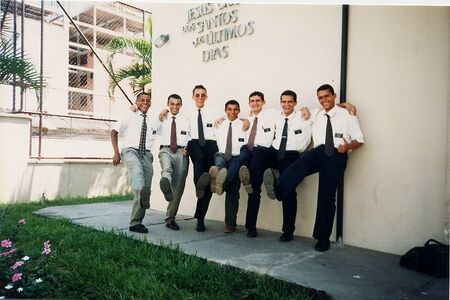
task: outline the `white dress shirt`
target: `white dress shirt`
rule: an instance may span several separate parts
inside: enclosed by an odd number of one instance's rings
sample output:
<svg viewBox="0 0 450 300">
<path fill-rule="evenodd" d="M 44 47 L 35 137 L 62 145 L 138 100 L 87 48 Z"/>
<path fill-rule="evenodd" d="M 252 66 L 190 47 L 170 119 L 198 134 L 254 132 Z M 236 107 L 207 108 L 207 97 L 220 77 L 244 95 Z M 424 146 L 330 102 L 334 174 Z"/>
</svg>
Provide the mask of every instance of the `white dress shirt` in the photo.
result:
<svg viewBox="0 0 450 300">
<path fill-rule="evenodd" d="M 243 122 L 238 118 L 235 120 L 230 122 L 228 119 L 224 120 L 220 125 L 215 131 L 215 135 L 217 139 L 217 145 L 220 153 L 225 153 L 229 125 L 231 122 L 232 134 L 232 156 L 236 156 L 240 154 L 240 150 L 242 146 L 247 144 L 246 132 L 242 131 Z"/>
<path fill-rule="evenodd" d="M 132 148 L 139 149 L 140 138 L 142 125 L 143 121 L 143 114 L 139 110 L 135 112 L 130 111 L 126 111 L 124 115 L 119 119 L 113 127 L 113 129 L 117 131 L 121 137 L 119 140 L 119 144 L 121 145 L 121 149 L 132 147 Z M 150 116 L 147 111 L 146 122 L 147 126 L 146 139 L 146 150 L 153 150 L 154 141 L 157 134 L 157 121 L 156 117 Z"/>
<path fill-rule="evenodd" d="M 248 139 L 256 116 L 257 117 L 258 119 L 256 133 L 254 144 L 254 147 L 261 146 L 269 148 L 272 144 L 274 138 L 275 130 L 275 123 L 276 117 L 279 113 L 277 110 L 269 108 L 263 109 L 255 116 L 251 112 L 247 118 L 250 123 L 250 128 L 246 131 L 247 135 L 247 141 Z"/>
<path fill-rule="evenodd" d="M 285 119 L 288 118 L 288 129 L 286 149 L 288 151 L 295 151 L 304 152 L 307 148 L 311 141 L 311 134 L 312 130 L 311 125 L 311 120 L 305 121 L 301 116 L 301 112 L 294 111 L 287 118 L 283 112 L 279 112 L 276 118 L 276 129 L 275 138 L 272 145 L 274 148 L 278 150 L 280 146 Z"/>
<path fill-rule="evenodd" d="M 159 122 L 158 134 L 160 134 L 161 138 L 161 145 L 166 146 L 170 145 L 171 135 L 171 129 L 173 117 L 175 116 L 177 145 L 185 147 L 190 139 L 190 122 L 185 116 L 180 113 L 174 115 L 168 112 L 167 117 L 163 122 Z"/>
<path fill-rule="evenodd" d="M 209 106 L 207 102 L 200 110 L 202 117 L 203 128 L 205 140 L 215 140 L 215 133 L 214 122 L 218 119 L 223 116 L 223 112 L 221 112 L 214 106 Z M 197 127 L 198 109 L 193 102 L 191 106 L 185 108 L 187 109 L 182 111 L 190 122 L 191 135 L 191 139 L 198 139 L 198 125 Z"/>
<path fill-rule="evenodd" d="M 349 143 L 354 140 L 364 144 L 364 139 L 356 116 L 350 115 L 346 109 L 336 106 L 334 106 L 327 114 L 329 115 L 333 130 L 333 137 L 334 147 L 338 148 L 339 144 L 343 144 L 343 138 Z M 312 127 L 313 133 L 313 138 L 314 148 L 325 143 L 326 130 L 327 120 L 326 113 L 324 109 L 316 109 L 312 111 L 311 118 L 313 123 Z"/>
</svg>

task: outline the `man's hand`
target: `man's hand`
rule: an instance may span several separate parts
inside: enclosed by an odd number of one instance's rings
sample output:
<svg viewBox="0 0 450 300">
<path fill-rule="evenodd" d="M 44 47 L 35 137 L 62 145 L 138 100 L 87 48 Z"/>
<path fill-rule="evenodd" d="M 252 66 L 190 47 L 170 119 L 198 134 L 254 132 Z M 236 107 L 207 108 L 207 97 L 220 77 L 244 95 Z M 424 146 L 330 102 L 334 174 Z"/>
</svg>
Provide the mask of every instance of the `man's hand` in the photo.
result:
<svg viewBox="0 0 450 300">
<path fill-rule="evenodd" d="M 165 120 L 163 119 L 167 119 L 167 117 L 169 110 L 165 109 L 163 110 L 159 113 L 159 119 L 161 122 Z"/>
<path fill-rule="evenodd" d="M 353 105 L 353 104 L 346 102 L 337 104 L 339 107 L 345 108 L 351 115 L 356 115 L 356 106 Z"/>
<path fill-rule="evenodd" d="M 121 154 L 118 153 L 114 154 L 114 155 L 112 159 L 114 167 L 115 166 L 116 166 L 120 163 L 121 157 L 120 159 L 120 155 Z"/>
<path fill-rule="evenodd" d="M 183 157 L 184 156 L 188 156 L 189 154 L 187 147 L 184 147 L 182 150 Z"/>
<path fill-rule="evenodd" d="M 250 125 L 250 121 L 247 119 L 241 119 L 241 120 L 243 123 L 242 129 L 243 131 L 247 131 L 249 129 Z"/>
<path fill-rule="evenodd" d="M 137 106 L 133 104 L 129 109 L 133 112 L 135 112 L 139 109 L 138 108 Z"/>
<path fill-rule="evenodd" d="M 301 117 L 306 121 L 310 118 L 311 114 L 308 108 L 307 107 L 303 107 L 302 109 L 301 107 Z"/>
<path fill-rule="evenodd" d="M 225 119 L 222 117 L 219 118 L 214 121 L 214 127 L 217 128 L 218 128 Z"/>
<path fill-rule="evenodd" d="M 338 152 L 341 153 L 346 153 L 349 149 L 350 151 L 350 144 L 347 143 L 345 139 L 346 138 L 341 139 L 343 140 L 343 144 L 340 144 L 337 149 Z"/>
</svg>

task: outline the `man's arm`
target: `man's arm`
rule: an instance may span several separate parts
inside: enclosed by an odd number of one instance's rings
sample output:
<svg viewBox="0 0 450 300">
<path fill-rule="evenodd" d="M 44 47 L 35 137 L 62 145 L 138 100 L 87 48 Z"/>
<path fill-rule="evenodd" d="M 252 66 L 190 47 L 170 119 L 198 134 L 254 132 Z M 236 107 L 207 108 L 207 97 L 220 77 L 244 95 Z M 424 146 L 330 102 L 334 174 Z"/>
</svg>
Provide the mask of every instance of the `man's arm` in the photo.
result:
<svg viewBox="0 0 450 300">
<path fill-rule="evenodd" d="M 112 156 L 113 164 L 115 166 L 119 164 L 121 159 L 120 154 L 118 147 L 118 133 L 117 131 L 113 129 L 110 134 L 111 138 L 111 142 L 113 147 L 114 153 L 113 158 Z"/>
<path fill-rule="evenodd" d="M 344 137 L 343 141 L 343 144 L 340 144 L 337 149 L 339 153 L 346 153 L 350 150 L 354 150 L 362 146 L 364 144 L 356 140 L 352 140 L 351 143 L 347 143 L 347 142 Z"/>
<path fill-rule="evenodd" d="M 356 106 L 353 105 L 353 104 L 346 102 L 342 102 L 344 103 L 338 103 L 337 106 L 338 106 L 345 109 L 352 115 L 356 115 Z"/>
</svg>

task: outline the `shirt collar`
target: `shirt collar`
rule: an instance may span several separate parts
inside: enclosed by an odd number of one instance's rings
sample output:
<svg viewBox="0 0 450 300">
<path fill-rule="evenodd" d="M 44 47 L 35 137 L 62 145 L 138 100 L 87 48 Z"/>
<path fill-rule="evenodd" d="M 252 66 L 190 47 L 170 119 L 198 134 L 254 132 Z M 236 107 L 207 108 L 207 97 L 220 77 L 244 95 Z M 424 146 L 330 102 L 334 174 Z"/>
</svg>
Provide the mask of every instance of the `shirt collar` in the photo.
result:
<svg viewBox="0 0 450 300">
<path fill-rule="evenodd" d="M 324 115 L 327 114 L 331 117 L 330 118 L 336 113 L 337 109 L 336 108 L 336 104 L 334 107 L 327 112 L 323 109 L 322 110 L 322 111 Z"/>
</svg>

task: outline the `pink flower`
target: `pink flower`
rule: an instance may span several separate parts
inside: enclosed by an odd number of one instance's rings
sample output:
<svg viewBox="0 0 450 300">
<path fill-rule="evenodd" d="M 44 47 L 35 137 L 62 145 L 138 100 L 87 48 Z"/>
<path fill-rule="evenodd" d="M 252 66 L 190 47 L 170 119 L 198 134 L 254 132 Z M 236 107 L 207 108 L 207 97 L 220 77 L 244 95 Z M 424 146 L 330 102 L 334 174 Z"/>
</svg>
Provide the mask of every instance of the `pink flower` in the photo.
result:
<svg viewBox="0 0 450 300">
<path fill-rule="evenodd" d="M 6 248 L 10 248 L 12 244 L 10 240 L 8 239 L 6 240 L 2 240 L 0 245 L 2 246 L 0 247 Z"/>
<path fill-rule="evenodd" d="M 16 269 L 24 264 L 24 262 L 22 261 L 17 261 L 14 263 L 15 264 L 11 266 L 11 269 L 15 270 Z"/>
<path fill-rule="evenodd" d="M 25 219 L 19 219 L 18 224 L 22 224 L 20 225 L 26 224 L 26 223 Z"/>
<path fill-rule="evenodd" d="M 45 241 L 47 242 L 44 242 L 44 251 L 43 249 L 42 254 L 46 254 L 47 255 L 51 253 L 51 245 L 49 241 Z"/>
<path fill-rule="evenodd" d="M 16 282 L 22 279 L 22 273 L 16 273 L 14 274 L 13 274 L 12 278 L 12 282 Z"/>
</svg>

